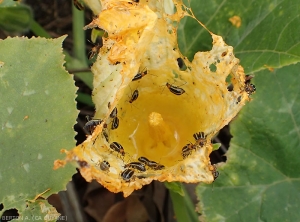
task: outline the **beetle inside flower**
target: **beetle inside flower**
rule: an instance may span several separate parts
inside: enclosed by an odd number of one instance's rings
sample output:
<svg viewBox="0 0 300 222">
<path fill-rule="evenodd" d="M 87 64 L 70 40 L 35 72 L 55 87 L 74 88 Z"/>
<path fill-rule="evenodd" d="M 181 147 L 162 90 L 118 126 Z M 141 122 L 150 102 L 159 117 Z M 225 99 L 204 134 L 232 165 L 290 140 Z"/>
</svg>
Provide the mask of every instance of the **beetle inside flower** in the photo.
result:
<svg viewBox="0 0 300 222">
<path fill-rule="evenodd" d="M 138 189 L 154 180 L 164 181 L 201 182 L 212 183 L 218 174 L 215 167 L 211 165 L 209 156 L 212 151 L 211 138 L 235 116 L 249 98 L 249 90 L 245 89 L 245 76 L 238 59 L 234 57 L 232 47 L 225 44 L 222 38 L 212 33 L 213 45 L 211 51 L 196 53 L 192 62 L 181 54 L 177 42 L 177 29 L 175 25 L 183 16 L 191 16 L 184 8 L 179 1 L 175 1 L 176 11 L 173 15 L 166 14 L 163 7 L 157 0 L 142 1 L 133 4 L 121 1 L 101 0 L 103 9 L 99 15 L 88 27 L 99 27 L 107 32 L 107 38 L 103 38 L 103 45 L 92 68 L 94 75 L 94 81 L 93 100 L 96 108 L 95 119 L 104 120 L 94 130 L 84 143 L 67 152 L 67 161 L 87 161 L 89 166 L 80 168 L 81 174 L 89 181 L 95 179 L 111 191 L 116 192 L 123 191 L 125 196 L 129 195 L 134 189 Z M 109 169 L 104 170 L 99 167 L 99 162 L 109 163 Z M 227 88 L 230 84 L 234 85 L 232 91 Z M 182 69 L 183 63 L 186 68 Z"/>
</svg>

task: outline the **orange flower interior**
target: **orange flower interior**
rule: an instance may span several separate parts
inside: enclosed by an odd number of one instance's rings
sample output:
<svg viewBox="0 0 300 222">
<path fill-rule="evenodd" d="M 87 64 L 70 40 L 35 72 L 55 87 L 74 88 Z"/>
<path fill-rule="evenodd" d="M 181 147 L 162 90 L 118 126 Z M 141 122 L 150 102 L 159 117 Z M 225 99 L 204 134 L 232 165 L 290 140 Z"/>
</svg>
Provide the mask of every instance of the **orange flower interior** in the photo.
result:
<svg viewBox="0 0 300 222">
<path fill-rule="evenodd" d="M 196 53 L 193 62 L 188 61 L 179 51 L 177 41 L 177 26 L 172 26 L 185 16 L 192 16 L 189 10 L 185 10 L 180 1 L 175 1 L 176 13 L 169 15 L 165 13 L 162 2 L 156 0 L 142 1 L 135 3 L 113 0 L 102 0 L 103 11 L 99 15 L 88 27 L 98 26 L 107 32 L 108 37 L 104 39 L 104 43 L 92 68 L 94 75 L 94 83 L 93 98 L 96 108 L 94 119 L 85 126 L 92 132 L 85 142 L 70 151 L 66 151 L 67 157 L 65 161 L 56 161 L 56 168 L 70 161 L 78 161 L 81 173 L 88 181 L 95 179 L 112 192 L 123 192 L 126 197 L 135 190 L 154 180 L 164 181 L 201 182 L 212 183 L 216 175 L 216 169 L 210 163 L 209 155 L 212 151 L 211 138 L 235 116 L 249 98 L 250 91 L 245 89 L 245 76 L 242 68 L 239 64 L 239 60 L 234 57 L 232 47 L 226 45 L 221 37 L 211 33 L 213 40 L 213 47 L 211 51 Z M 230 84 L 234 87 L 231 91 L 227 89 Z"/>
</svg>

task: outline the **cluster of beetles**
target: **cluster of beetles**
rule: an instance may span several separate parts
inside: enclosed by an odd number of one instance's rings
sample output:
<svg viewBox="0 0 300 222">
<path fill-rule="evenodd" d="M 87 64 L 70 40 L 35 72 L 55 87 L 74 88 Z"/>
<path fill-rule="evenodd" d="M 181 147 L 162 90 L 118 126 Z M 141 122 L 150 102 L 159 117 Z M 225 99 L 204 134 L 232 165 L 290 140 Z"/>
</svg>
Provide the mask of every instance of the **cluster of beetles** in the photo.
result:
<svg viewBox="0 0 300 222">
<path fill-rule="evenodd" d="M 121 174 L 122 179 L 127 182 L 128 182 L 135 178 L 134 173 L 136 172 L 134 171 L 145 172 L 147 167 L 153 170 L 161 170 L 165 168 L 164 166 L 154 161 L 149 160 L 145 157 L 139 157 L 138 161 L 129 163 L 124 166 L 124 170 Z M 206 142 L 206 136 L 203 131 L 198 133 L 192 134 L 196 142 L 194 144 L 190 143 L 184 146 L 182 150 L 181 154 L 184 159 L 191 155 L 193 151 L 205 146 Z M 88 119 L 88 122 L 85 124 L 84 129 L 88 134 L 92 134 L 97 125 L 100 125 L 103 121 L 99 119 Z M 256 91 L 255 86 L 249 81 L 254 77 L 249 75 L 245 79 L 245 85 L 244 90 L 249 96 Z M 110 115 L 111 120 L 111 130 L 117 129 L 119 125 L 119 119 L 117 116 L 117 108 L 115 107 L 112 111 Z M 122 156 L 125 156 L 125 151 L 123 147 L 120 143 L 116 142 L 112 142 L 109 146 L 111 150 L 116 152 Z M 181 95 L 185 93 L 184 89 L 179 87 L 171 84 L 167 82 L 166 85 L 170 92 L 176 95 Z M 105 171 L 109 170 L 110 166 L 109 162 L 105 160 L 97 163 L 101 170 Z M 98 52 L 102 45 L 96 45 L 92 50 L 88 59 L 92 59 Z M 147 70 L 142 71 L 135 75 L 132 81 L 136 81 L 148 74 Z M 129 103 L 133 103 L 139 97 L 139 92 L 136 88 L 132 94 Z M 79 10 L 83 10 L 84 6 L 77 0 L 73 0 L 75 7 Z M 105 138 L 109 144 L 109 138 L 108 134 L 105 129 L 107 128 L 107 124 L 104 124 L 104 126 L 102 134 Z M 212 172 L 215 180 L 219 174 L 214 164 Z M 184 64 L 182 59 L 178 58 L 177 60 L 180 70 Z M 241 98 L 240 96 L 236 102 L 240 102 Z M 138 3 L 140 0 L 134 0 L 132 1 Z M 108 105 L 110 109 L 110 104 L 108 104 Z"/>
<path fill-rule="evenodd" d="M 126 183 L 132 180 L 137 177 L 134 175 L 136 171 L 141 172 L 146 172 L 146 167 L 153 170 L 161 170 L 166 167 L 154 161 L 150 160 L 145 157 L 139 157 L 138 161 L 125 164 L 124 167 L 125 170 L 121 172 L 120 176 Z M 192 135 L 195 139 L 195 143 L 190 143 L 185 145 L 182 149 L 181 154 L 184 159 L 191 155 L 193 151 L 201 148 L 205 145 L 207 141 L 206 136 L 203 132 L 198 132 Z M 84 129 L 88 134 L 92 134 L 95 128 L 103 122 L 102 120 L 98 119 L 87 120 L 89 121 L 85 124 Z M 117 115 L 119 113 L 116 106 L 112 111 L 110 115 L 111 121 L 111 130 L 117 129 L 119 125 L 119 119 Z M 255 92 L 256 88 L 250 81 L 254 76 L 246 76 L 245 81 L 245 85 L 244 90 L 250 95 Z M 112 151 L 117 153 L 124 157 L 125 155 L 125 151 L 123 147 L 120 143 L 116 142 L 112 142 L 109 146 Z M 178 96 L 184 94 L 185 90 L 177 86 L 171 84 L 167 82 L 166 85 L 170 92 Z M 97 163 L 101 170 L 108 171 L 111 165 L 105 160 Z M 149 73 L 145 70 L 135 75 L 132 81 L 136 81 L 139 80 Z M 133 103 L 136 99 L 137 100 L 140 92 L 136 89 L 132 94 L 129 103 Z M 106 132 L 107 124 L 104 124 L 102 135 L 103 135 L 109 144 L 109 140 L 108 133 Z M 213 164 L 213 168 L 212 172 L 215 180 L 218 177 L 219 173 Z M 110 102 L 108 106 L 110 109 Z"/>
</svg>

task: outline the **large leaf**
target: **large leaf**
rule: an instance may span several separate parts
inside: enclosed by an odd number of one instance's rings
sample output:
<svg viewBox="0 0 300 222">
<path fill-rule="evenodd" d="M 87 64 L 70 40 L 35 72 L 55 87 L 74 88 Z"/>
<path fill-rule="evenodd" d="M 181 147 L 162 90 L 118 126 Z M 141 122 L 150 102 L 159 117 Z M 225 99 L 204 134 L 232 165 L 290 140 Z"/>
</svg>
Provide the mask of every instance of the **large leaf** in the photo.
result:
<svg viewBox="0 0 300 222">
<path fill-rule="evenodd" d="M 258 71 L 268 66 L 273 67 L 280 67 L 295 63 L 300 60 L 300 40 L 299 36 L 300 30 L 300 19 L 299 15 L 300 9 L 300 5 L 298 1 L 282 0 L 248 1 L 238 0 L 213 0 L 209 1 L 203 0 L 191 0 L 191 6 L 196 17 L 209 28 L 213 32 L 224 37 L 226 43 L 235 47 L 235 54 L 241 61 L 246 73 Z M 211 48 L 211 38 L 205 29 L 198 27 L 196 22 L 189 18 L 185 18 L 180 24 L 178 34 L 180 47 L 184 55 L 188 56 L 190 60 L 199 49 L 207 50 Z M 241 26 L 238 28 L 232 25 L 228 20 L 235 15 L 241 17 Z"/>
<path fill-rule="evenodd" d="M 66 184 L 70 179 L 75 170 L 70 166 L 54 172 L 53 167 L 54 159 L 61 159 L 65 156 L 58 154 L 61 148 L 71 149 L 75 144 L 73 127 L 78 113 L 74 102 L 76 90 L 72 76 L 67 73 L 63 66 L 62 42 L 65 36 L 57 39 L 31 38 L 10 38 L 0 41 L 0 96 L 0 122 L 1 126 L 0 143 L 0 175 L 1 185 L 0 202 L 4 204 L 4 209 L 17 208 L 21 215 L 28 215 L 28 210 L 38 205 L 27 202 L 30 207 L 26 207 L 26 200 L 32 200 L 37 194 L 41 193 L 49 188 L 51 190 L 42 196 L 46 197 L 65 188 Z"/>
<path fill-rule="evenodd" d="M 32 19 L 32 14 L 31 9 L 27 6 L 16 1 L 10 0 L 2 0 L 4 1 L 0 1 L 0 29 L 2 29 L 9 32 L 20 32 L 28 30 Z"/>
<path fill-rule="evenodd" d="M 300 102 L 299 98 L 300 90 L 298 80 L 300 76 L 300 63 L 276 70 L 272 72 L 265 70 L 256 74 L 255 81 L 258 91 L 253 97 L 253 101 L 248 104 L 231 126 L 233 137 L 228 154 L 228 162 L 219 168 L 220 176 L 214 183 L 213 191 L 211 186 L 200 186 L 197 190 L 201 203 L 201 207 L 207 221 L 300 221 L 299 211 L 300 207 L 300 163 L 298 155 L 300 148 Z"/>
</svg>

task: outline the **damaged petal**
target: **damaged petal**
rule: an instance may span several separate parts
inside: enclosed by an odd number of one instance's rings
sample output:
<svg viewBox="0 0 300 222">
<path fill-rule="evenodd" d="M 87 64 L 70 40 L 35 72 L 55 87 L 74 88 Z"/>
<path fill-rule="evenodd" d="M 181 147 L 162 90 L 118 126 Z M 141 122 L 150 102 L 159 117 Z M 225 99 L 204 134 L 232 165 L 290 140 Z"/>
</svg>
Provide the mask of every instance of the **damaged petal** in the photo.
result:
<svg viewBox="0 0 300 222">
<path fill-rule="evenodd" d="M 249 95 L 255 91 L 255 87 L 245 76 L 243 68 L 239 64 L 239 60 L 233 55 L 233 47 L 227 45 L 221 37 L 209 32 L 212 36 L 213 48 L 209 51 L 196 53 L 192 62 L 181 54 L 177 42 L 177 23 L 186 15 L 196 19 L 190 9 L 183 5 L 180 1 L 174 0 L 177 11 L 171 15 L 166 14 L 162 5 L 155 0 L 143 1 L 133 3 L 119 0 L 102 0 L 102 10 L 98 16 L 88 27 L 99 27 L 107 32 L 107 37 L 103 39 L 103 45 L 99 50 L 97 59 L 92 68 L 94 79 L 93 99 L 96 109 L 95 118 L 103 120 L 100 124 L 91 124 L 92 135 L 84 142 L 67 153 L 66 161 L 77 161 L 88 164 L 80 165 L 80 173 L 87 181 L 96 180 L 112 192 L 123 192 L 126 197 L 134 191 L 154 180 L 171 182 L 176 181 L 191 183 L 196 183 L 200 182 L 211 183 L 217 178 L 219 174 L 215 166 L 211 165 L 209 156 L 213 149 L 211 139 L 219 130 L 233 119 L 249 99 Z M 63 166 L 66 162 L 60 161 L 55 161 L 56 167 Z"/>
</svg>

